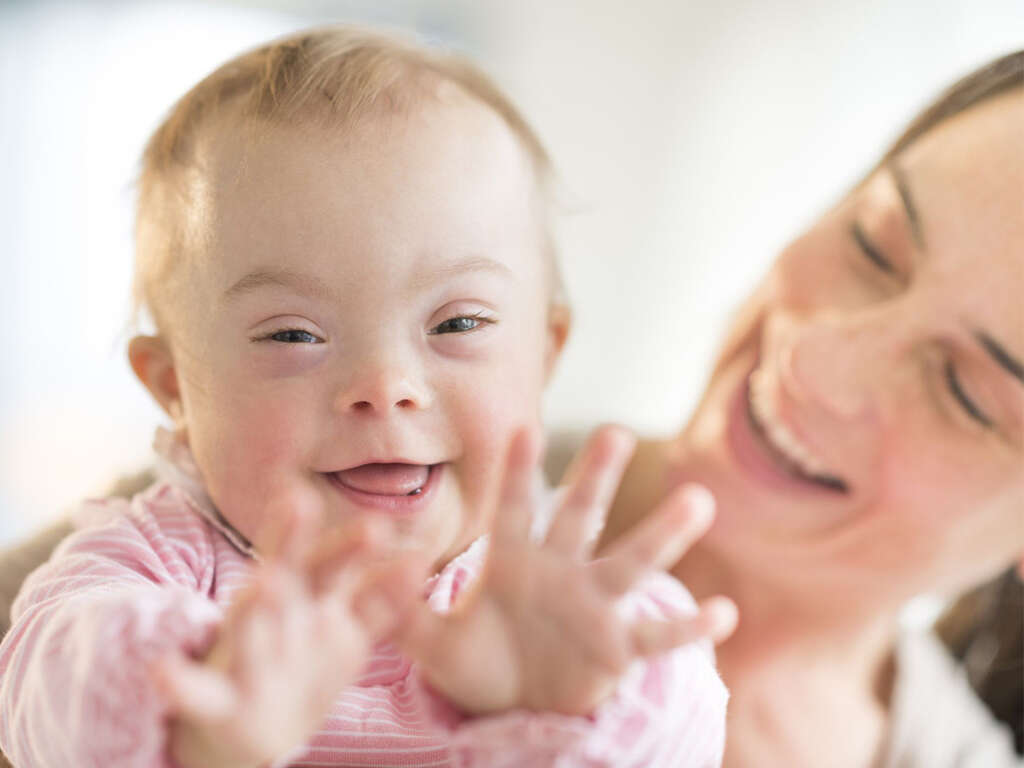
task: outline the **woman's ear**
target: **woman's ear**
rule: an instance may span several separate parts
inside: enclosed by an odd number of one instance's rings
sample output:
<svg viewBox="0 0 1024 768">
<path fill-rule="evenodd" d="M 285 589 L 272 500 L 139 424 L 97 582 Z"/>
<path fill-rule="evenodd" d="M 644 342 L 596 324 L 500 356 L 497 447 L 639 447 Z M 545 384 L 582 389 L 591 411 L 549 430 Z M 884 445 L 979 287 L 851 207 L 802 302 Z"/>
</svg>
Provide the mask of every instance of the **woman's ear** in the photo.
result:
<svg viewBox="0 0 1024 768">
<path fill-rule="evenodd" d="M 545 381 L 549 380 L 563 349 L 571 328 L 571 311 L 567 305 L 560 303 L 554 303 L 549 307 L 548 316 L 548 323 L 547 344 L 545 356 Z"/>
<path fill-rule="evenodd" d="M 174 422 L 181 420 L 181 408 L 180 395 L 172 353 L 165 340 L 158 336 L 140 336 L 135 337 L 129 342 L 128 353 L 130 365 L 138 378 Z"/>
</svg>

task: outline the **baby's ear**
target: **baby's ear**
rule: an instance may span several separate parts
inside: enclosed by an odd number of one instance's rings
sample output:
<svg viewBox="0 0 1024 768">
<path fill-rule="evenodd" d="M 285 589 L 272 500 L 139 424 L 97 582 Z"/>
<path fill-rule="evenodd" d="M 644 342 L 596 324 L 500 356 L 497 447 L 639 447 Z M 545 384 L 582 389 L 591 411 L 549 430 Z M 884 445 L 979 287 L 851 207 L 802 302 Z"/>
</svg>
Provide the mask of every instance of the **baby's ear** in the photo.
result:
<svg viewBox="0 0 1024 768">
<path fill-rule="evenodd" d="M 566 305 L 561 303 L 554 303 L 549 307 L 548 316 L 548 328 L 545 358 L 545 380 L 549 380 L 566 342 L 571 328 L 572 317 L 570 308 Z"/>
<path fill-rule="evenodd" d="M 180 394 L 171 350 L 165 340 L 158 336 L 140 336 L 135 337 L 129 342 L 128 351 L 129 362 L 135 374 L 161 406 L 174 419 L 176 409 L 180 409 Z"/>
</svg>

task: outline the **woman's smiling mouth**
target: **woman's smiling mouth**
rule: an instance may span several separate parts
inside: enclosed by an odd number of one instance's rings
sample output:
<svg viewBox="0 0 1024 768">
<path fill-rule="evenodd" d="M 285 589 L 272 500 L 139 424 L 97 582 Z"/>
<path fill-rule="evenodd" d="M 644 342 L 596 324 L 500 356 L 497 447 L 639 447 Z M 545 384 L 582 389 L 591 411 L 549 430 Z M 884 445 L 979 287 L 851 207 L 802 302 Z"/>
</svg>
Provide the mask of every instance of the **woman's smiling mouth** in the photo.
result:
<svg viewBox="0 0 1024 768">
<path fill-rule="evenodd" d="M 756 369 L 744 382 L 737 396 L 730 420 L 730 441 L 739 460 L 758 476 L 788 485 L 794 481 L 805 488 L 811 486 L 833 492 L 846 493 L 850 489 L 845 481 L 831 472 L 819 458 L 784 425 L 775 416 L 771 402 Z"/>
</svg>

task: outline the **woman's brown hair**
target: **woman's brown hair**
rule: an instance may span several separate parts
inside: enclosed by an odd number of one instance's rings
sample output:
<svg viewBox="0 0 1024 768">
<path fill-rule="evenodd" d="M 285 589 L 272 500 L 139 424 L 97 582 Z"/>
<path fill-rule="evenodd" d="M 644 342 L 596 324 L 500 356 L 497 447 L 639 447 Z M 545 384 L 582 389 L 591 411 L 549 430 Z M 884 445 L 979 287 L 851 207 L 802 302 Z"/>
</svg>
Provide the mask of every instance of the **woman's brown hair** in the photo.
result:
<svg viewBox="0 0 1024 768">
<path fill-rule="evenodd" d="M 1024 585 L 1014 566 L 995 579 L 977 587 L 959 597 L 938 620 L 936 630 L 955 658 L 961 662 L 971 685 L 996 718 L 1008 725 L 1013 732 L 1017 753 L 1024 753 Z M 883 157 L 879 166 L 885 165 L 921 136 L 941 122 L 982 102 L 1013 90 L 1024 90 L 1024 49 L 1002 56 L 954 83 L 914 120 Z"/>
</svg>

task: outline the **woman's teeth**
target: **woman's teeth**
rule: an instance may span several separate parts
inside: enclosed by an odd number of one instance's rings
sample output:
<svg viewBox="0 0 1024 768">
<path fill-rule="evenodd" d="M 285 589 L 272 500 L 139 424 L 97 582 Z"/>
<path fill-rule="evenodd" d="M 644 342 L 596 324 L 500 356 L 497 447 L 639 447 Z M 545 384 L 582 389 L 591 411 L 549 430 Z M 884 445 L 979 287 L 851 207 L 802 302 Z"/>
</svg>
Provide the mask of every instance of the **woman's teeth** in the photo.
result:
<svg viewBox="0 0 1024 768">
<path fill-rule="evenodd" d="M 760 368 L 751 374 L 749 385 L 749 411 L 752 422 L 771 447 L 799 473 L 816 482 L 838 490 L 846 490 L 846 484 L 839 478 L 829 472 L 825 464 L 785 426 L 780 421 L 769 388 L 769 383 Z"/>
</svg>

